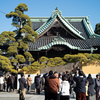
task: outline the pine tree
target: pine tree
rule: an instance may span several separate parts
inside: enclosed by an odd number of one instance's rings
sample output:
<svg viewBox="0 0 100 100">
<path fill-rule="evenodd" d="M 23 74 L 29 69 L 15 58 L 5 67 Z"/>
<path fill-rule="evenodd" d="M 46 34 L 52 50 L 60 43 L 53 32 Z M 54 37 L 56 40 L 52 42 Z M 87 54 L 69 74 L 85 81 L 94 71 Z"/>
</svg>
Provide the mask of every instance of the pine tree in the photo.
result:
<svg viewBox="0 0 100 100">
<path fill-rule="evenodd" d="M 27 61 L 24 61 L 27 59 L 28 61 L 33 62 L 34 60 L 34 59 L 30 53 L 28 53 L 29 47 L 29 42 L 31 42 L 35 43 L 35 39 L 38 38 L 38 34 L 32 29 L 32 24 L 29 16 L 24 14 L 27 10 L 28 12 L 28 8 L 26 4 L 22 3 L 18 5 L 15 9 L 16 10 L 9 12 L 11 13 L 6 14 L 7 19 L 8 18 L 12 18 L 12 25 L 17 29 L 12 32 L 10 31 L 5 31 L 0 34 L 0 45 L 4 47 L 6 46 L 7 49 L 6 50 L 7 55 L 10 59 L 13 64 L 16 63 L 16 67 L 19 67 L 20 65 L 21 64 Z M 24 58 L 25 56 L 26 58 L 26 59 Z"/>
</svg>

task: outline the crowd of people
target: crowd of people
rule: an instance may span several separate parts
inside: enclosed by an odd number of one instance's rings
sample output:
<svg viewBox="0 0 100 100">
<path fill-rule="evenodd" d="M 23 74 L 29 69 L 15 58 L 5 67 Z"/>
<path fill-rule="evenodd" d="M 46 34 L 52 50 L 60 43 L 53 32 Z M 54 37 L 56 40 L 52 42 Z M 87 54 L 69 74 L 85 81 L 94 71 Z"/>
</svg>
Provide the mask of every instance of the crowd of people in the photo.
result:
<svg viewBox="0 0 100 100">
<path fill-rule="evenodd" d="M 96 100 L 99 100 L 100 98 L 100 75 L 98 74 L 97 74 L 95 79 L 92 78 L 91 74 L 88 74 L 87 78 L 86 76 L 82 70 L 78 69 L 74 72 L 76 73 L 69 73 L 68 71 L 61 73 L 56 72 L 58 71 L 53 72 L 51 69 L 49 72 L 42 75 L 37 74 L 34 78 L 34 79 L 31 78 L 29 74 L 27 78 L 25 78 L 25 76 L 22 72 L 21 77 L 20 79 L 19 77 L 19 100 L 25 100 L 25 96 L 26 90 L 27 88 L 27 92 L 30 93 L 32 82 L 33 79 L 34 81 L 36 93 L 38 95 L 40 94 L 42 90 L 44 90 L 45 98 L 45 100 L 70 100 L 70 96 L 72 98 L 76 98 L 76 100 L 90 100 L 90 97 L 94 95 L 95 93 L 96 97 Z M 14 83 L 15 77 L 13 75 L 9 74 L 6 79 L 1 76 L 0 77 L 0 91 L 4 90 L 5 91 L 10 92 L 14 92 Z"/>
<path fill-rule="evenodd" d="M 0 75 L 0 91 L 14 92 L 15 86 L 14 87 L 15 83 L 15 76 L 11 74 L 8 74 L 8 75 L 4 77 L 3 75 Z"/>
<path fill-rule="evenodd" d="M 75 100 L 90 100 L 90 96 L 94 96 L 92 95 L 96 94 L 96 100 L 99 100 L 100 98 L 100 75 L 98 75 L 97 73 L 96 78 L 94 81 L 93 79 L 91 75 L 92 74 L 88 74 L 88 77 L 86 77 L 86 76 L 82 70 L 79 69 L 78 68 L 74 74 L 68 72 L 68 71 L 61 73 L 53 72 L 52 70 L 47 73 L 45 73 L 41 78 L 40 75 L 37 75 L 35 78 L 35 83 L 36 93 L 39 94 L 40 94 L 41 88 L 41 83 L 42 85 L 42 89 L 44 89 L 45 93 L 45 100 L 70 100 L 70 97 L 75 98 L 77 99 Z"/>
</svg>

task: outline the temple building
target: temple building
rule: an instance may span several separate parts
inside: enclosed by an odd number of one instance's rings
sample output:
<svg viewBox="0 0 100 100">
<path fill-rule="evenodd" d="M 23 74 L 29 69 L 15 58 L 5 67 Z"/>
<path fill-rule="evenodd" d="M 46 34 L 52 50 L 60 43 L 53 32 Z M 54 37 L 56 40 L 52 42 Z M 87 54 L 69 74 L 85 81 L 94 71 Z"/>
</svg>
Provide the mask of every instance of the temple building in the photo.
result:
<svg viewBox="0 0 100 100">
<path fill-rule="evenodd" d="M 30 42 L 29 45 L 29 50 L 33 55 L 34 58 L 37 59 L 42 56 L 46 56 L 50 58 L 51 57 L 62 57 L 66 54 L 70 54 L 85 53 L 100 53 L 100 35 L 94 33 L 94 32 L 89 21 L 89 17 L 88 16 L 84 17 L 64 17 L 62 16 L 62 12 L 57 9 L 59 8 L 57 8 L 51 13 L 53 14 L 49 17 L 33 17 L 31 18 L 33 30 L 37 32 L 39 34 L 39 38 L 35 40 L 35 43 Z"/>
</svg>

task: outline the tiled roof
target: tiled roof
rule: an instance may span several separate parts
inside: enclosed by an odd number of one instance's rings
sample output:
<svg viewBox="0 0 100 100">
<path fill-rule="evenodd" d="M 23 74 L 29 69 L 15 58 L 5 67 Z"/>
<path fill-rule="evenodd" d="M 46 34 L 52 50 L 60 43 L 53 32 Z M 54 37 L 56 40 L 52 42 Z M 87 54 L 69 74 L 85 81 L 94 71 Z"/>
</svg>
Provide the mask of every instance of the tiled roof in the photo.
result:
<svg viewBox="0 0 100 100">
<path fill-rule="evenodd" d="M 45 23 L 43 22 L 32 22 L 32 29 L 35 31 L 41 26 Z"/>
<path fill-rule="evenodd" d="M 54 45 L 65 45 L 71 49 L 84 50 L 91 50 L 91 47 L 96 46 L 100 46 L 100 35 L 95 34 L 88 19 L 88 17 L 62 17 L 61 12 L 59 11 L 57 12 L 55 11 L 51 14 L 53 15 L 49 18 L 45 17 L 47 18 L 42 17 L 36 18 L 32 18 L 32 25 L 33 30 L 35 30 L 39 35 L 49 27 L 50 27 L 51 23 L 53 23 L 54 20 L 57 16 L 63 24 L 70 30 L 71 30 L 73 34 L 74 34 L 81 38 L 79 39 L 73 39 L 65 37 L 64 38 L 58 37 L 62 40 L 61 41 L 57 41 L 57 37 L 40 37 L 37 39 L 36 39 L 35 43 L 30 42 L 29 45 L 29 51 L 41 50 L 45 50 L 49 48 Z"/>
<path fill-rule="evenodd" d="M 79 47 L 81 48 L 79 49 L 89 49 L 90 47 L 86 42 L 85 40 L 75 39 L 66 39 L 67 42 L 74 46 Z"/>
<path fill-rule="evenodd" d="M 87 39 L 86 42 L 91 46 L 100 46 L 100 38 L 94 38 L 90 39 Z"/>
<path fill-rule="evenodd" d="M 70 22 L 75 28 L 82 32 L 81 35 L 87 39 L 88 37 L 89 39 L 89 37 L 86 30 L 85 29 L 83 22 L 82 21 L 80 22 Z"/>
<path fill-rule="evenodd" d="M 61 21 L 69 30 L 73 32 L 73 34 L 74 34 L 79 37 L 83 39 L 86 39 L 80 34 L 81 32 L 74 27 L 74 26 L 69 23 L 69 21 L 68 21 L 57 12 L 56 11 L 55 15 L 54 15 L 47 20 L 43 25 L 36 30 L 36 31 L 39 35 L 43 32 L 49 27 L 50 27 L 50 26 L 54 21 L 57 17 L 61 20 Z"/>
<path fill-rule="evenodd" d="M 37 39 L 36 38 L 35 43 L 31 42 L 29 42 L 29 51 L 33 51 L 39 48 L 40 47 L 44 46 L 50 43 L 54 38 L 55 37 L 45 37 L 41 38 Z"/>
<path fill-rule="evenodd" d="M 100 39 L 99 38 L 97 39 L 89 39 L 85 40 L 77 39 L 72 39 L 64 38 L 65 41 L 66 39 L 66 43 L 70 44 L 70 46 L 77 47 L 79 47 L 76 49 L 80 50 L 83 49 L 81 50 L 85 49 L 83 50 L 90 49 L 91 49 L 92 46 L 96 46 L 100 45 Z M 34 43 L 30 42 L 29 45 L 29 51 L 34 51 L 39 49 L 40 48 L 44 47 L 45 46 L 49 46 L 47 45 L 51 43 L 55 45 L 53 42 L 53 39 L 54 41 L 55 37 L 43 37 L 35 40 L 37 41 Z M 56 45 L 66 45 L 64 41 L 63 43 L 63 40 L 61 44 L 60 42 Z"/>
<path fill-rule="evenodd" d="M 86 38 L 86 40 L 76 39 L 69 39 L 65 38 L 66 42 L 72 45 L 72 46 L 79 47 L 81 48 L 79 49 L 89 49 L 93 46 L 100 46 L 100 38 L 95 38 L 91 39 L 93 38 L 90 39 L 88 34 L 82 21 L 80 22 L 70 22 L 70 24 L 71 24 L 77 29 L 82 32 L 81 35 Z M 47 45 L 51 42 L 53 42 L 51 41 L 55 38 L 53 37 L 43 37 L 38 39 L 37 38 L 35 45 L 34 43 L 30 43 L 29 51 L 30 50 L 34 50 L 46 45 Z M 37 25 L 36 27 L 38 27 L 39 21 Z"/>
</svg>

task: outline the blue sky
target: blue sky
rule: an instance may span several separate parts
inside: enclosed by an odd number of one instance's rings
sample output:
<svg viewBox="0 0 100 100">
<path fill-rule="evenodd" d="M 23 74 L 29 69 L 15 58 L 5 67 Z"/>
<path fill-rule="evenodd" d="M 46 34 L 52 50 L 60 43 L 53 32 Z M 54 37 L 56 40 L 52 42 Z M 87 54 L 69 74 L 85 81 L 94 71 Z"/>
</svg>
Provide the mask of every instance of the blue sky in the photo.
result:
<svg viewBox="0 0 100 100">
<path fill-rule="evenodd" d="M 13 31 L 14 29 L 15 28 L 11 25 L 12 21 L 12 18 L 8 19 L 5 17 L 5 13 L 10 13 L 10 11 L 14 11 L 15 7 L 19 4 L 21 3 L 25 3 L 28 7 L 29 9 L 30 10 L 24 13 L 30 17 L 50 17 L 52 12 L 53 11 L 54 11 L 57 6 L 58 8 L 62 13 L 62 16 L 65 17 L 71 17 L 69 16 L 73 17 L 76 16 L 74 17 L 83 16 L 89 16 L 89 20 L 92 26 L 93 30 L 95 29 L 95 25 L 98 23 L 100 23 L 100 0 L 1 0 L 0 5 L 0 33 L 2 33 L 4 31 Z"/>
</svg>

